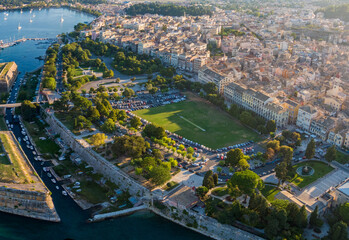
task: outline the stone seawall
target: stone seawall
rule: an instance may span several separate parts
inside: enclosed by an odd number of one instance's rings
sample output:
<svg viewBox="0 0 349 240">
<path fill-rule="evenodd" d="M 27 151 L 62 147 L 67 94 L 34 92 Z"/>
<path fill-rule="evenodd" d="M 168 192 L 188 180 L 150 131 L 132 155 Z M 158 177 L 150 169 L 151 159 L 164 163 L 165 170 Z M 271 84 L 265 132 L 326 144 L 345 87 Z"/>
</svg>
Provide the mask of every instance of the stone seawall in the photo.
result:
<svg viewBox="0 0 349 240">
<path fill-rule="evenodd" d="M 0 211 L 23 216 L 48 221 L 59 222 L 60 218 L 56 212 L 49 192 L 44 193 L 35 191 L 27 191 L 2 187 L 0 187 Z"/>
</svg>

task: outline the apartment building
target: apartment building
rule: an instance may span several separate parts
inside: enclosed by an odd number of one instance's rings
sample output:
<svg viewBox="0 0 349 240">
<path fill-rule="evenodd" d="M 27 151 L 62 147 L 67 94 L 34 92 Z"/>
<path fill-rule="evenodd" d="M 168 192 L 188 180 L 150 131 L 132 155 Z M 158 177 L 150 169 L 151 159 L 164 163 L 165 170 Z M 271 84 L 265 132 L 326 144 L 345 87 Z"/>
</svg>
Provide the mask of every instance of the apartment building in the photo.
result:
<svg viewBox="0 0 349 240">
<path fill-rule="evenodd" d="M 219 72 L 206 66 L 203 67 L 203 68 L 199 70 L 198 75 L 198 81 L 204 84 L 207 83 L 213 82 L 217 86 L 219 93 L 223 94 L 224 90 L 224 87 L 228 85 L 229 83 L 233 82 L 233 77 L 230 75 L 226 75 Z"/>
<path fill-rule="evenodd" d="M 254 112 L 258 115 L 268 120 L 275 120 L 276 125 L 279 127 L 284 127 L 288 124 L 289 112 L 287 104 L 283 103 L 280 103 L 262 92 L 251 89 L 244 86 L 240 84 L 234 82 L 227 85 L 224 89 L 224 97 L 226 101 L 227 105 L 234 103 L 244 108 Z"/>
<path fill-rule="evenodd" d="M 308 131 L 310 129 L 311 121 L 316 117 L 318 113 L 316 109 L 314 107 L 307 105 L 303 106 L 301 106 L 298 111 L 298 114 L 296 124 L 300 128 Z"/>
</svg>

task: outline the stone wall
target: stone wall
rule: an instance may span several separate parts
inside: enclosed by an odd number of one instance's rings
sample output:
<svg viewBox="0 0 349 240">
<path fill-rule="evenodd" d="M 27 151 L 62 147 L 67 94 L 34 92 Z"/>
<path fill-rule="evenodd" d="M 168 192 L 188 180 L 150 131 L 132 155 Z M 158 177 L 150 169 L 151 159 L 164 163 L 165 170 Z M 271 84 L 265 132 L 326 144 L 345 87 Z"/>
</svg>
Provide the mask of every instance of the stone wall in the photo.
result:
<svg viewBox="0 0 349 240">
<path fill-rule="evenodd" d="M 21 190 L 10 188 L 0 187 L 0 211 L 23 216 L 44 220 L 58 222 L 61 220 L 56 212 L 49 192 L 43 193 L 44 192 L 30 191 Z"/>
<path fill-rule="evenodd" d="M 240 229 L 233 226 L 228 225 L 219 223 L 216 219 L 200 214 L 191 210 L 182 211 L 170 206 L 165 203 L 162 203 L 165 208 L 161 210 L 153 206 L 149 206 L 149 209 L 158 215 L 159 215 L 178 224 L 197 232 L 210 237 L 217 240 L 262 240 L 265 239 L 258 236 Z"/>
<path fill-rule="evenodd" d="M 83 160 L 93 167 L 95 171 L 104 175 L 104 177 L 116 184 L 123 190 L 127 191 L 132 195 L 139 196 L 149 196 L 150 192 L 148 189 L 141 185 L 117 167 L 108 161 L 89 147 L 84 146 L 84 141 L 76 138 L 72 132 L 68 129 L 51 113 L 45 113 L 46 121 L 51 127 L 55 133 L 59 134 L 66 144 L 71 147 L 73 151 L 80 155 Z"/>
<path fill-rule="evenodd" d="M 4 67 L 0 73 L 0 92 L 5 92 L 9 91 L 9 90 L 17 77 L 18 73 L 18 68 L 16 63 L 14 62 L 5 63 L 7 66 Z M 6 68 L 10 67 L 9 68 L 9 69 Z"/>
</svg>

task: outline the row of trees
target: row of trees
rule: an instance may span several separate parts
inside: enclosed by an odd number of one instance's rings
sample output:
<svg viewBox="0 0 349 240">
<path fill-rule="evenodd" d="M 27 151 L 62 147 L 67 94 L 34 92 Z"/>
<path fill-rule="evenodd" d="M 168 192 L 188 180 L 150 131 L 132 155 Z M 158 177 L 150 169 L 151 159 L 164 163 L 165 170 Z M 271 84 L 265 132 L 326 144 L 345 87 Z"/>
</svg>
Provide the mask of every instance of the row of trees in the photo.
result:
<svg viewBox="0 0 349 240">
<path fill-rule="evenodd" d="M 169 3 L 171 4 L 151 3 L 139 3 L 141 4 L 137 4 L 133 5 L 126 9 L 126 13 L 129 15 L 133 16 L 141 14 L 157 14 L 167 16 L 182 16 L 185 14 L 192 15 L 190 16 L 212 15 L 212 11 L 209 7 L 205 7 L 200 5 L 182 6 L 177 4 Z"/>
<path fill-rule="evenodd" d="M 55 44 L 53 45 L 47 49 L 46 53 L 46 57 L 43 72 L 44 70 L 44 78 L 42 81 L 42 86 L 49 89 L 54 90 L 56 89 L 56 80 L 55 78 L 57 73 L 56 64 L 57 56 L 59 49 L 59 44 Z"/>
</svg>

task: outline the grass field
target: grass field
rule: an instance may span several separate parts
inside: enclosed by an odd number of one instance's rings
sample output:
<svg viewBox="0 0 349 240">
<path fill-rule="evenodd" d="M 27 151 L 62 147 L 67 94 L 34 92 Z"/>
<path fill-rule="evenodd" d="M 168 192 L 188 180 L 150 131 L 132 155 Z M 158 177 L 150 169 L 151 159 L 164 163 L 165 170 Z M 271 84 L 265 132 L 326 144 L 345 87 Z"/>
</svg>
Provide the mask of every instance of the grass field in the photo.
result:
<svg viewBox="0 0 349 240">
<path fill-rule="evenodd" d="M 18 184 L 29 183 L 33 180 L 30 176 L 31 172 L 24 163 L 18 148 L 17 147 L 7 134 L 1 133 L 0 134 L 1 143 L 8 154 L 2 157 L 0 164 L 0 181 L 3 182 L 20 183 Z M 1 153 L 4 153 L 1 145 Z M 6 158 L 8 159 L 6 162 Z"/>
<path fill-rule="evenodd" d="M 315 171 L 313 175 L 309 176 L 301 176 L 297 174 L 296 175 L 291 181 L 293 183 L 299 187 L 302 188 L 306 186 L 320 178 L 324 176 L 333 170 L 333 168 L 327 164 L 319 161 L 307 161 L 309 162 L 304 162 L 297 164 L 293 166 L 294 170 L 295 170 L 299 167 L 307 165 L 308 166 L 312 167 Z"/>
<path fill-rule="evenodd" d="M 259 141 L 260 139 L 259 135 L 253 131 L 245 127 L 226 113 L 218 109 L 214 106 L 201 99 L 190 94 L 189 96 L 188 94 L 189 100 L 183 102 L 171 104 L 159 107 L 135 111 L 135 114 L 153 123 L 161 126 L 170 131 L 178 134 L 188 139 L 199 143 L 214 149 L 232 145 L 250 140 Z"/>
<path fill-rule="evenodd" d="M 275 195 L 281 191 L 275 186 L 265 185 L 265 186 L 261 191 L 261 192 L 266 199 L 270 202 L 274 200 L 275 199 Z"/>
<path fill-rule="evenodd" d="M 342 164 L 345 164 L 349 162 L 349 154 L 345 154 L 341 152 L 337 151 L 336 157 L 336 161 Z"/>
</svg>

